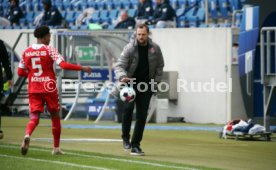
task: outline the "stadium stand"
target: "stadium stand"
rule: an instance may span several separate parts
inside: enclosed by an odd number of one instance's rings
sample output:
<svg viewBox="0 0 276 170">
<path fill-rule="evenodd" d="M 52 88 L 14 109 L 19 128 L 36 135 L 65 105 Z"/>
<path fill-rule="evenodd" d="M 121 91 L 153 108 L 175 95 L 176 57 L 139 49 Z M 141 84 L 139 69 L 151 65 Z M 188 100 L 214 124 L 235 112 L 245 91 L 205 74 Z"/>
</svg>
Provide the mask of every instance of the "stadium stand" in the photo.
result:
<svg viewBox="0 0 276 170">
<path fill-rule="evenodd" d="M 235 17 L 236 23 L 231 23 L 234 11 L 241 10 L 245 0 L 208 0 L 208 20 L 210 24 L 206 25 L 205 20 L 206 13 L 205 8 L 205 4 L 206 0 L 170 0 L 171 5 L 175 9 L 176 13 L 176 25 L 178 28 L 189 27 L 203 27 L 214 26 L 220 27 L 239 26 L 239 22 L 242 16 L 238 13 Z M 95 10 L 93 16 L 90 20 L 90 22 L 100 24 L 104 23 L 108 23 L 110 25 L 106 29 L 112 29 L 112 22 L 117 18 L 118 14 L 122 9 L 127 10 L 130 16 L 134 16 L 139 2 L 139 0 L 57 0 L 52 2 L 61 12 L 65 20 L 72 29 L 76 29 L 75 22 L 76 18 L 80 15 L 83 10 L 89 8 L 94 8 Z M 0 27 L 0 29 L 29 28 L 35 28 L 32 24 L 36 16 L 43 11 L 43 8 L 40 0 L 20 0 L 20 6 L 24 13 L 24 18 L 20 20 L 20 25 L 15 27 Z M 9 0 L 0 0 L 0 16 L 4 16 L 7 11 L 9 7 Z M 87 25 L 81 27 L 83 28 L 87 28 Z"/>
</svg>

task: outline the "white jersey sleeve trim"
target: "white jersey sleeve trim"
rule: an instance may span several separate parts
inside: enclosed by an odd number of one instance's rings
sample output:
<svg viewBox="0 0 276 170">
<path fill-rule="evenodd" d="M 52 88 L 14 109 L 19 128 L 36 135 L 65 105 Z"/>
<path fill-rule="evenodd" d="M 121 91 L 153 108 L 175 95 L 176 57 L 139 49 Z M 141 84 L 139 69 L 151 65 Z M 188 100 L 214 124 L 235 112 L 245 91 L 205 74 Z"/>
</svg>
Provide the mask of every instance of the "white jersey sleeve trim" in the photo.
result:
<svg viewBox="0 0 276 170">
<path fill-rule="evenodd" d="M 61 54 L 59 54 L 57 50 L 53 47 L 49 46 L 47 46 L 48 48 L 49 56 L 58 64 L 60 64 L 63 60 L 64 62 L 64 59 Z"/>
</svg>

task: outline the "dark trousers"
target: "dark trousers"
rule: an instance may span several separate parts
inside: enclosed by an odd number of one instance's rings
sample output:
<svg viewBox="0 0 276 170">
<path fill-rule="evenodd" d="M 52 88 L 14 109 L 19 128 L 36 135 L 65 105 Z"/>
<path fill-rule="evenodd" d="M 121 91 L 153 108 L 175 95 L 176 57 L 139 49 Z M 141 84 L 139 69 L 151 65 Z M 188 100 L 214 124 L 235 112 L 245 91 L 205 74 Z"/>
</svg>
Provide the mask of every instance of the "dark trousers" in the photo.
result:
<svg viewBox="0 0 276 170">
<path fill-rule="evenodd" d="M 137 92 L 136 90 L 136 98 L 134 102 L 127 104 L 124 105 L 124 110 L 122 120 L 122 139 L 125 140 L 129 140 L 130 138 L 130 134 L 132 119 L 134 107 L 134 104 L 136 104 L 136 120 L 134 129 L 131 141 L 131 146 L 134 147 L 140 146 L 140 143 L 142 139 L 148 113 L 148 110 L 150 101 L 152 94 L 152 92 Z"/>
<path fill-rule="evenodd" d="M 3 112 L 2 107 L 2 103 L 1 102 L 3 94 L 3 78 L 0 77 L 0 129 L 1 131 L 2 121 L 1 119 L 2 115 L 2 110 Z M 1 67 L 0 67 L 1 69 L 3 68 Z"/>
</svg>

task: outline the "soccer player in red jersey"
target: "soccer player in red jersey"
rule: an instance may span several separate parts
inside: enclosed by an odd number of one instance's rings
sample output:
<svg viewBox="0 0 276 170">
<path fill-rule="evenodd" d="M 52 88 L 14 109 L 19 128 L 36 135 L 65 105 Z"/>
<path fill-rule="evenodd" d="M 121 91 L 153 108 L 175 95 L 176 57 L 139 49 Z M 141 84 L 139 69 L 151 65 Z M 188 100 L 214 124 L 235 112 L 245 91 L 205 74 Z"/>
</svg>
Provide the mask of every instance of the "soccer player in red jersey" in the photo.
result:
<svg viewBox="0 0 276 170">
<path fill-rule="evenodd" d="M 49 45 L 50 41 L 50 28 L 46 26 L 42 26 L 35 29 L 34 35 L 37 39 L 37 44 L 33 44 L 24 51 L 22 58 L 18 67 L 18 76 L 28 77 L 28 89 L 29 99 L 30 115 L 30 119 L 27 125 L 24 139 L 22 143 L 21 150 L 22 155 L 26 155 L 28 150 L 30 141 L 30 137 L 38 124 L 39 123 L 40 113 L 44 112 L 44 106 L 45 102 L 51 116 L 52 126 L 52 131 L 54 142 L 54 148 L 52 154 L 56 155 L 64 153 L 59 148 L 61 130 L 61 126 L 59 114 L 59 102 L 58 95 L 56 87 L 56 76 L 53 67 L 54 61 L 63 69 L 81 71 L 87 72 L 89 75 L 91 72 L 91 68 L 87 66 L 83 66 L 72 64 L 65 62 L 63 57 L 59 54 L 57 50 Z"/>
</svg>

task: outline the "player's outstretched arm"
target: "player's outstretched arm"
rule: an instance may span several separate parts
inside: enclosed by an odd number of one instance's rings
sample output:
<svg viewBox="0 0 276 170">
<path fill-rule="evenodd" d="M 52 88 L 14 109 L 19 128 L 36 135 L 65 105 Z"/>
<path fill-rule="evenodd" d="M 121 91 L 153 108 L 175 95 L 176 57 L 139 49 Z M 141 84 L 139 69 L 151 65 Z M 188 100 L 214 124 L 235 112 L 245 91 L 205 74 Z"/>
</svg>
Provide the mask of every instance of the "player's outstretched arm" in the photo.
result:
<svg viewBox="0 0 276 170">
<path fill-rule="evenodd" d="M 69 70 L 74 70 L 79 71 L 81 70 L 88 73 L 89 74 L 91 73 L 92 69 L 90 67 L 86 66 L 82 66 L 74 64 L 69 63 L 64 61 L 62 61 L 59 65 L 62 69 Z"/>
</svg>

